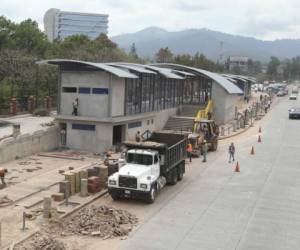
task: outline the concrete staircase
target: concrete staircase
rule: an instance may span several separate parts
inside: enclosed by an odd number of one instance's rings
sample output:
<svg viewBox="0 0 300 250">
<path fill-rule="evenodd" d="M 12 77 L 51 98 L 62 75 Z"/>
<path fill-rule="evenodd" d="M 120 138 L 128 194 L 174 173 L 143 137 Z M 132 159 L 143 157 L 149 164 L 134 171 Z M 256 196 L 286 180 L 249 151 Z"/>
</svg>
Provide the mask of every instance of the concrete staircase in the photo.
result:
<svg viewBox="0 0 300 250">
<path fill-rule="evenodd" d="M 165 126 L 164 129 L 168 130 L 183 131 L 192 131 L 194 121 L 194 117 L 172 116 L 174 117 L 170 117 Z"/>
<path fill-rule="evenodd" d="M 198 112 L 202 107 L 198 106 L 190 105 L 184 105 L 182 108 L 181 112 L 178 114 L 181 116 L 187 117 L 191 117 L 195 118 Z M 205 107 L 204 105 L 203 110 Z"/>
<path fill-rule="evenodd" d="M 199 110 L 205 108 L 205 106 L 201 107 L 202 106 L 190 105 L 184 105 L 181 110 L 177 116 L 170 117 L 165 126 L 164 129 L 168 130 L 183 131 L 191 131 L 193 130 L 194 120 Z"/>
</svg>

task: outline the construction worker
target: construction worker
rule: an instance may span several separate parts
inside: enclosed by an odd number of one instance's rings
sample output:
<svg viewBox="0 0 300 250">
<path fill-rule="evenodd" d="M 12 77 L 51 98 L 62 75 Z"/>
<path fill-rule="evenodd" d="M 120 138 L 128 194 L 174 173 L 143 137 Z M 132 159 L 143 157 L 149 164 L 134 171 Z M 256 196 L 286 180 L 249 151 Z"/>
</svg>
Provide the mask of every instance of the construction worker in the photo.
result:
<svg viewBox="0 0 300 250">
<path fill-rule="evenodd" d="M 73 110 L 72 115 L 77 116 L 78 116 L 78 110 L 79 104 L 79 100 L 77 97 L 73 103 L 72 102 Z"/>
<path fill-rule="evenodd" d="M 190 162 L 192 162 L 192 152 L 193 148 L 192 150 L 192 145 L 189 141 L 188 143 L 187 146 L 187 154 Z"/>
<path fill-rule="evenodd" d="M 141 142 L 141 138 L 140 131 L 137 131 L 136 136 L 135 135 L 136 142 Z"/>
<path fill-rule="evenodd" d="M 0 171 L 0 175 L 1 181 L 3 185 L 6 185 L 5 180 L 5 176 L 8 171 L 6 168 L 1 168 Z"/>
<path fill-rule="evenodd" d="M 208 148 L 207 142 L 205 139 L 202 144 L 202 149 L 203 161 L 201 162 L 206 162 L 207 161 L 207 157 L 205 156 L 207 156 Z"/>
<path fill-rule="evenodd" d="M 234 163 L 235 159 L 234 157 L 235 153 L 235 147 L 233 142 L 232 142 L 229 147 L 229 163 L 231 163 L 231 159 Z"/>
</svg>

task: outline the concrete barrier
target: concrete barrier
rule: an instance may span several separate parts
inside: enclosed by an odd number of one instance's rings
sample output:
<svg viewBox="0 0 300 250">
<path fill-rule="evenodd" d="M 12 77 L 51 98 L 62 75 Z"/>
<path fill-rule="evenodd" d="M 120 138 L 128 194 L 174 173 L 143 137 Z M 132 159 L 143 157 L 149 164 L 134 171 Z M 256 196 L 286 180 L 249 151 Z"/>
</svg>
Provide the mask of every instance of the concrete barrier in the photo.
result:
<svg viewBox="0 0 300 250">
<path fill-rule="evenodd" d="M 59 147 L 59 135 L 58 128 L 56 127 L 54 128 L 50 128 L 46 130 L 42 130 L 38 131 L 31 135 L 27 134 L 20 135 L 15 138 L 8 138 L 3 140 L 0 145 L 0 163 L 2 163 L 20 158 L 26 157 L 39 152 L 52 150 Z"/>
</svg>

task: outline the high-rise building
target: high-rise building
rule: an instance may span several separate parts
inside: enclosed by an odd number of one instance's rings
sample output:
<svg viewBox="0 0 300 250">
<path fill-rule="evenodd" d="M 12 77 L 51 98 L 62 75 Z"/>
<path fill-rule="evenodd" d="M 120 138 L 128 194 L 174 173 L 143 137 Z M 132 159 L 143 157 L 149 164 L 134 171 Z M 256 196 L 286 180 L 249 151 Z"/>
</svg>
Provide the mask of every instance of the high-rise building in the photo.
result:
<svg viewBox="0 0 300 250">
<path fill-rule="evenodd" d="M 62 40 L 67 37 L 73 35 L 80 34 L 88 36 L 90 39 L 94 39 L 102 33 L 107 34 L 108 30 L 108 15 L 104 14 L 96 14 L 76 12 L 62 11 L 58 9 L 54 9 L 52 8 L 47 11 L 44 16 L 44 25 L 45 33 L 51 42 L 56 39 Z"/>
</svg>

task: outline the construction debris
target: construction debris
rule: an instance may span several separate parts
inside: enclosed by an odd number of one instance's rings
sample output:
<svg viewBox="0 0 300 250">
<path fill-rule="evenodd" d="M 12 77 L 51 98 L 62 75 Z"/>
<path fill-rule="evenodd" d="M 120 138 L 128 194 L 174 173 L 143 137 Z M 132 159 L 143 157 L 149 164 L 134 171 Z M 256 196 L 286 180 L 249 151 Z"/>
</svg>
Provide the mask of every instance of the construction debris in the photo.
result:
<svg viewBox="0 0 300 250">
<path fill-rule="evenodd" d="M 103 206 L 98 207 L 92 206 L 93 207 L 84 208 L 69 218 L 62 224 L 63 232 L 68 232 L 73 234 L 82 235 L 89 235 L 95 237 L 99 237 L 105 239 L 122 236 L 127 236 L 132 229 L 138 222 L 137 217 L 128 212 L 124 210 L 116 209 L 112 207 Z"/>
<path fill-rule="evenodd" d="M 13 201 L 7 197 L 7 195 L 0 197 L 0 207 L 2 207 L 10 205 Z"/>
<path fill-rule="evenodd" d="M 37 233 L 31 238 L 27 241 L 20 245 L 15 246 L 14 249 L 15 250 L 67 250 L 67 249 L 64 244 L 56 239 L 52 236 L 48 234 L 43 232 L 44 233 Z"/>
</svg>

